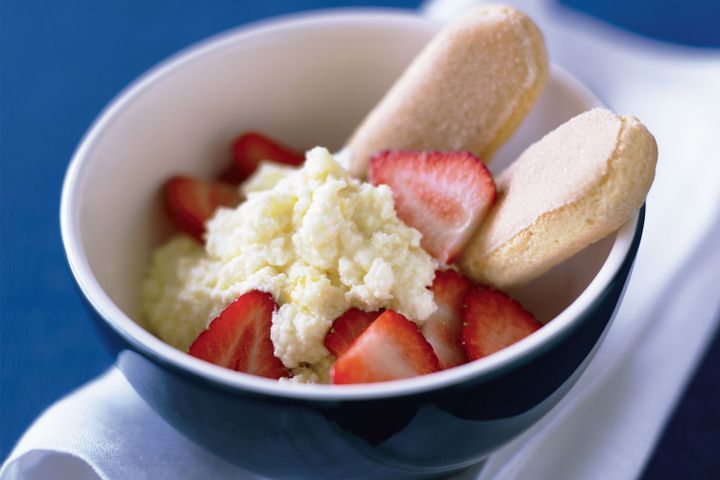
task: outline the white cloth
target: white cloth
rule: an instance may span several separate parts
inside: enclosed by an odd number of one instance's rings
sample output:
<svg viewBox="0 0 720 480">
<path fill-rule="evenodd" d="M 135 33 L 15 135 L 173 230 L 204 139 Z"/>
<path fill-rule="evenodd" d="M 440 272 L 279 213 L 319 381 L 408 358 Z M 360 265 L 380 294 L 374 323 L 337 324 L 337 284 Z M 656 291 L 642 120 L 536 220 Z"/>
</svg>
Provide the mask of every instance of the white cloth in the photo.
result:
<svg viewBox="0 0 720 480">
<path fill-rule="evenodd" d="M 240 479 L 261 478 L 249 474 L 209 453 L 183 437 L 154 413 L 132 388 L 118 369 L 113 367 L 100 377 L 50 407 L 26 432 L 0 472 L 1 480 L 99 480 L 151 479 L 160 480 L 225 478 Z"/>
<path fill-rule="evenodd" d="M 636 114 L 657 137 L 660 155 L 656 180 L 648 199 L 645 233 L 630 284 L 616 320 L 595 359 L 567 397 L 535 427 L 490 457 L 485 468 L 465 471 L 455 479 L 630 479 L 638 476 L 720 320 L 720 159 L 716 138 L 720 124 L 720 54 L 673 46 L 636 37 L 540 0 L 515 2 L 538 22 L 546 37 L 551 59 L 586 82 L 614 111 Z M 110 371 L 51 407 L 30 427 L 0 470 L 0 480 L 69 479 L 94 479 L 257 478 L 198 448 L 167 425 L 146 406 L 116 369 Z M 479 2 L 470 0 L 445 0 L 430 3 L 424 11 L 435 18 L 446 19 Z"/>
</svg>

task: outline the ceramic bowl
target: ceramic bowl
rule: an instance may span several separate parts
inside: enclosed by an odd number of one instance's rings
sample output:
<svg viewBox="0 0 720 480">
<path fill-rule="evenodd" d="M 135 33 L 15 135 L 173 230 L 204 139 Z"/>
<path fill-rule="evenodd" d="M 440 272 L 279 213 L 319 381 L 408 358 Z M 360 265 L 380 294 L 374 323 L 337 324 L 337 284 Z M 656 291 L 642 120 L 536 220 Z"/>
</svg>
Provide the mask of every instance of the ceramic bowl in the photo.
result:
<svg viewBox="0 0 720 480">
<path fill-rule="evenodd" d="M 177 172 L 209 177 L 230 162 L 229 144 L 238 133 L 250 129 L 262 131 L 298 148 L 322 145 L 337 150 L 407 64 L 437 30 L 439 25 L 409 13 L 344 11 L 289 17 L 248 26 L 213 37 L 180 53 L 147 73 L 122 92 L 97 119 L 76 151 L 65 180 L 61 205 L 62 234 L 68 260 L 80 289 L 94 311 L 98 330 L 133 388 L 171 425 L 201 446 L 249 470 L 275 478 L 421 478 L 442 475 L 482 461 L 491 452 L 523 432 L 546 413 L 566 394 L 588 363 L 609 324 L 622 295 L 640 239 L 642 212 L 615 234 L 595 244 L 531 284 L 511 292 L 547 326 L 531 336 L 487 358 L 432 375 L 381 384 L 346 386 L 288 385 L 227 370 L 196 359 L 165 344 L 144 328 L 139 303 L 139 291 L 152 249 L 168 237 L 170 228 L 161 207 L 159 188 L 165 179 Z M 600 103 L 582 84 L 560 69 L 553 67 L 549 83 L 532 113 L 493 162 L 493 171 L 501 169 L 528 145 L 572 116 Z"/>
</svg>

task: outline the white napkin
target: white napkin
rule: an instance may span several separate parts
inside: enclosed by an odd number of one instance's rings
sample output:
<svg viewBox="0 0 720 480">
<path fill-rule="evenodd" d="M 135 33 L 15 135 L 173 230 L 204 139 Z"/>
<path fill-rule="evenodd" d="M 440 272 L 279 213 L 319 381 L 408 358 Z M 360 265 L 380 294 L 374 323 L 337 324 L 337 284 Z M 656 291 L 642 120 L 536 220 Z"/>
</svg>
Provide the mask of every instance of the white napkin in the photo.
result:
<svg viewBox="0 0 720 480">
<path fill-rule="evenodd" d="M 615 111 L 637 115 L 657 137 L 660 153 L 657 176 L 648 200 L 645 232 L 631 282 L 618 315 L 595 359 L 567 397 L 536 426 L 492 456 L 482 470 L 470 469 L 453 479 L 485 479 L 633 478 L 639 475 L 665 424 L 720 320 L 720 247 L 720 157 L 715 139 L 720 121 L 720 55 L 644 40 L 538 0 L 516 3 L 538 23 L 546 36 L 551 59 L 583 80 Z M 52 406 L 30 427 L 0 470 L 0 479 L 145 479 L 258 478 L 204 451 L 177 433 L 147 407 L 115 368 Z M 479 1 L 445 0 L 430 3 L 424 11 L 437 19 L 448 19 Z"/>
<path fill-rule="evenodd" d="M 197 446 L 177 432 L 152 411 L 132 388 L 118 369 L 113 367 L 100 377 L 51 406 L 26 432 L 0 471 L 0 480 L 99 480 L 151 479 L 161 480 L 225 478 L 242 479 L 257 479 L 262 478 L 247 473 Z"/>
</svg>

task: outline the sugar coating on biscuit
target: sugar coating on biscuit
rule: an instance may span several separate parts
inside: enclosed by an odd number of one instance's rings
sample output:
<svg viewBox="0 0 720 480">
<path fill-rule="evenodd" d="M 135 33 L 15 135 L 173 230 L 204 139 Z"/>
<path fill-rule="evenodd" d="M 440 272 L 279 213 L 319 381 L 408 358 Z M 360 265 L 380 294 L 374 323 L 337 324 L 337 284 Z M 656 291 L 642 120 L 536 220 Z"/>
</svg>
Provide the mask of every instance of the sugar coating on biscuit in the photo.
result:
<svg viewBox="0 0 720 480">
<path fill-rule="evenodd" d="M 489 6 L 476 9 L 459 21 L 442 30 L 419 55 L 355 132 L 348 145 L 353 153 L 352 174 L 364 176 L 369 156 L 378 151 L 388 149 L 438 150 L 469 150 L 487 161 L 495 150 L 507 139 L 530 109 L 547 80 L 548 62 L 541 32 L 525 15 L 509 7 Z"/>
<path fill-rule="evenodd" d="M 613 115 L 609 110 L 595 109 L 575 117 L 531 146 L 497 178 L 498 201 L 488 218 L 468 244 L 460 263 L 464 272 L 475 280 L 502 288 L 527 282 L 623 225 L 642 204 L 654 178 L 657 150 L 654 138 L 636 118 Z"/>
<path fill-rule="evenodd" d="M 591 188 L 599 183 L 607 168 L 608 160 L 614 151 L 621 125 L 620 119 L 607 110 L 596 109 L 572 119 L 559 128 L 551 132 L 530 147 L 509 167 L 496 178 L 498 202 L 493 216 L 487 220 L 487 233 L 481 237 L 481 249 L 491 252 L 535 221 L 539 213 L 553 211 L 586 195 Z"/>
</svg>

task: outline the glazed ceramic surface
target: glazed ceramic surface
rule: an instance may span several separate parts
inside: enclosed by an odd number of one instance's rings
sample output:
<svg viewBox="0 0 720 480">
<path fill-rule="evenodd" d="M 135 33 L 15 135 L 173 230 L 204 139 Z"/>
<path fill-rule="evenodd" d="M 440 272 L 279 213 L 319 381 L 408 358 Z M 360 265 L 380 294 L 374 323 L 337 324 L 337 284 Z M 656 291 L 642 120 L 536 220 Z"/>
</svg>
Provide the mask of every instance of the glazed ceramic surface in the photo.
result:
<svg viewBox="0 0 720 480">
<path fill-rule="evenodd" d="M 298 148 L 322 145 L 338 151 L 355 126 L 439 27 L 415 15 L 392 12 L 325 13 L 267 22 L 222 34 L 176 55 L 131 85 L 101 115 L 78 148 L 65 180 L 61 211 L 63 238 L 71 267 L 83 294 L 96 314 L 97 328 L 132 386 L 163 418 L 198 444 L 249 470 L 276 478 L 417 478 L 437 476 L 474 464 L 533 424 L 558 402 L 580 375 L 602 337 L 621 298 L 640 239 L 643 216 L 641 212 L 616 234 L 595 244 L 531 284 L 511 292 L 547 326 L 526 339 L 486 359 L 432 375 L 397 382 L 343 387 L 283 384 L 222 369 L 173 349 L 144 329 L 139 306 L 139 289 L 152 249 L 168 237 L 171 230 L 160 205 L 159 186 L 174 172 L 211 177 L 230 161 L 229 145 L 238 133 L 250 129 L 262 131 Z M 492 170 L 499 171 L 533 141 L 575 115 L 600 103 L 589 91 L 562 70 L 553 67 L 550 81 L 532 113 L 492 163 Z"/>
</svg>

